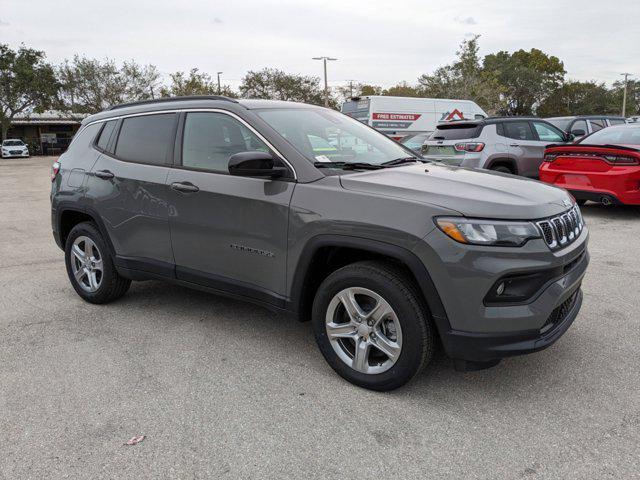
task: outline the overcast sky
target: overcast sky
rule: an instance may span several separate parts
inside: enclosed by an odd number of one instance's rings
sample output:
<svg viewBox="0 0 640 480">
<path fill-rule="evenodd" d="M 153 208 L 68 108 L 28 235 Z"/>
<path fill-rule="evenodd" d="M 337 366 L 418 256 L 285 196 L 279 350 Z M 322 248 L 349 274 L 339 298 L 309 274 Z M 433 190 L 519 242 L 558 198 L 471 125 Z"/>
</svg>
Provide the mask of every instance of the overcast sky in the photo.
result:
<svg viewBox="0 0 640 480">
<path fill-rule="evenodd" d="M 415 84 L 417 77 L 453 60 L 458 45 L 465 38 L 480 33 L 481 55 L 498 51 L 537 48 L 562 59 L 570 79 L 613 82 L 625 71 L 640 75 L 640 0 L 583 0 L 579 1 L 545 0 L 524 1 L 450 0 L 376 0 L 362 1 L 334 0 L 308 1 L 240 0 L 227 1 L 201 0 L 101 0 L 2 0 L 0 10 L 0 41 L 16 48 L 21 43 L 45 51 L 50 61 L 57 63 L 78 53 L 91 57 L 135 60 L 156 65 L 163 74 L 195 67 L 214 75 L 223 70 L 223 82 L 236 87 L 246 71 L 274 66 L 292 73 L 322 75 L 322 65 L 310 57 L 325 55 L 339 58 L 329 66 L 330 85 L 339 85 L 351 80 L 388 86 L 404 80 Z"/>
</svg>

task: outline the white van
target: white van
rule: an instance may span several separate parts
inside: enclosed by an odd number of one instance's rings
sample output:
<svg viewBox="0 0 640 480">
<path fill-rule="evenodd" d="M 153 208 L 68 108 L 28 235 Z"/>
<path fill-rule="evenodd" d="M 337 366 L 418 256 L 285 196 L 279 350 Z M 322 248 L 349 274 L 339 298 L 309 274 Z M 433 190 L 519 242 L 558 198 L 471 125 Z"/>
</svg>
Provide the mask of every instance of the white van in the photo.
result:
<svg viewBox="0 0 640 480">
<path fill-rule="evenodd" d="M 467 100 L 382 96 L 362 96 L 343 102 L 341 112 L 346 114 L 380 131 L 395 139 L 399 139 L 408 134 L 428 132 L 434 131 L 438 123 L 447 121 L 464 120 L 470 120 L 486 118 L 487 114 L 473 101 Z"/>
</svg>

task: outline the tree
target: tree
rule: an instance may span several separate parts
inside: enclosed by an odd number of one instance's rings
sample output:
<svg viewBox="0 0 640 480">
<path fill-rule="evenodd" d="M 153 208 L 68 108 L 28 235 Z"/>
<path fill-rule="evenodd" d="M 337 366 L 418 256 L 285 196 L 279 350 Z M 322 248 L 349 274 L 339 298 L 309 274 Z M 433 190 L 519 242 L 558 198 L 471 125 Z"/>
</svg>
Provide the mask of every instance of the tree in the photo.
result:
<svg viewBox="0 0 640 480">
<path fill-rule="evenodd" d="M 150 99 L 154 98 L 158 92 L 160 74 L 154 65 L 141 66 L 133 61 L 124 62 L 120 68 L 113 60 L 107 59 L 103 62 L 96 59 L 90 59 L 76 55 L 71 62 L 67 61 L 58 68 L 58 75 L 61 85 L 60 103 L 62 108 L 79 113 L 96 113 L 117 104 Z"/>
<path fill-rule="evenodd" d="M 619 113 L 619 109 L 615 106 L 612 92 L 608 89 L 604 83 L 589 82 L 569 81 L 548 95 L 540 104 L 536 109 L 536 114 L 543 117 L 550 116 L 604 114 Z"/>
<path fill-rule="evenodd" d="M 565 73 L 564 65 L 557 57 L 548 55 L 540 50 L 534 48 L 529 51 L 519 50 L 511 54 L 505 51 L 487 55 L 483 62 L 483 69 L 486 74 L 493 76 L 501 87 L 501 93 L 506 101 L 505 113 L 511 115 L 531 115 L 537 105 L 561 86 Z"/>
<path fill-rule="evenodd" d="M 58 90 L 58 86 L 53 67 L 45 62 L 45 56 L 44 52 L 28 48 L 23 45 L 16 51 L 12 50 L 8 45 L 0 44 L 0 120 L 2 140 L 6 138 L 8 130 L 14 117 L 19 114 L 45 110 L 50 107 Z"/>
<path fill-rule="evenodd" d="M 456 53 L 457 59 L 451 64 L 440 67 L 431 74 L 424 74 L 418 79 L 422 96 L 437 98 L 469 99 L 476 102 L 484 109 L 490 112 L 497 112 L 503 108 L 503 103 L 500 96 L 501 90 L 496 78 L 482 67 L 479 55 L 478 36 L 462 41 L 459 49 Z"/>
<path fill-rule="evenodd" d="M 628 116 L 640 114 L 640 81 L 629 79 L 627 82 L 627 90 L 626 115 Z M 615 82 L 611 91 L 611 99 L 612 113 L 619 115 L 622 111 L 623 95 L 624 81 L 620 80 Z"/>
<path fill-rule="evenodd" d="M 408 97 L 423 97 L 423 91 L 419 87 L 413 86 L 409 84 L 405 81 L 400 82 L 396 85 L 384 90 L 381 95 L 391 96 Z"/>
<path fill-rule="evenodd" d="M 243 79 L 240 87 L 241 97 L 246 98 L 268 99 L 304 102 L 319 105 L 324 105 L 324 92 L 320 85 L 320 81 L 318 77 L 289 74 L 277 69 L 266 68 L 260 71 L 249 71 Z M 330 105 L 335 108 L 338 101 L 334 98 L 330 98 Z"/>
<path fill-rule="evenodd" d="M 179 71 L 170 75 L 171 83 L 169 87 L 162 87 L 160 91 L 162 97 L 197 95 L 214 95 L 219 94 L 234 98 L 238 95 L 228 86 L 222 85 L 218 93 L 217 82 L 213 82 L 207 73 L 201 72 L 196 68 L 192 68 L 188 76 L 183 72 Z"/>
</svg>

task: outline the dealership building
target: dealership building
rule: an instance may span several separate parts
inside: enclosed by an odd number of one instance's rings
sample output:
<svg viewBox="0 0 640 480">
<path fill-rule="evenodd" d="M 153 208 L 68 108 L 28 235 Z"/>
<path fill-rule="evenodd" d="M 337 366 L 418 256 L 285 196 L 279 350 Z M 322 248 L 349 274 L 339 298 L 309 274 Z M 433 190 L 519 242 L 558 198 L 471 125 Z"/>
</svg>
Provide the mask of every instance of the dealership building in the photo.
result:
<svg viewBox="0 0 640 480">
<path fill-rule="evenodd" d="M 58 155 L 65 151 L 80 126 L 82 120 L 86 115 L 51 110 L 40 113 L 18 114 L 12 121 L 6 138 L 15 138 L 23 140 L 29 147 L 31 154 L 50 155 Z"/>
</svg>

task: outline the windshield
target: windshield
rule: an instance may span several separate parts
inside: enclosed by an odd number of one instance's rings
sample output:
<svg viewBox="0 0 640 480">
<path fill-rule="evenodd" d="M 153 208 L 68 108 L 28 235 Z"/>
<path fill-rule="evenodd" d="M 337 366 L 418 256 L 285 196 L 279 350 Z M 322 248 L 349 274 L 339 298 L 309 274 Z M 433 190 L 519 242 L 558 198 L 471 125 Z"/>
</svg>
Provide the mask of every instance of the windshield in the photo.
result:
<svg viewBox="0 0 640 480">
<path fill-rule="evenodd" d="M 580 144 L 595 145 L 635 145 L 640 146 L 640 126 L 624 125 L 626 126 L 613 126 L 598 131 L 586 137 L 579 142 Z"/>
<path fill-rule="evenodd" d="M 258 115 L 295 147 L 298 151 L 315 164 L 335 162 L 346 163 L 365 163 L 378 165 L 401 158 L 405 158 L 415 154 L 399 145 L 382 134 L 345 115 L 334 111 L 322 109 L 268 109 L 257 111 Z"/>
<path fill-rule="evenodd" d="M 21 146 L 25 144 L 20 140 L 5 140 L 3 143 L 4 146 Z"/>
</svg>

